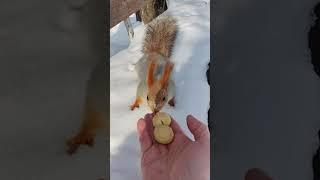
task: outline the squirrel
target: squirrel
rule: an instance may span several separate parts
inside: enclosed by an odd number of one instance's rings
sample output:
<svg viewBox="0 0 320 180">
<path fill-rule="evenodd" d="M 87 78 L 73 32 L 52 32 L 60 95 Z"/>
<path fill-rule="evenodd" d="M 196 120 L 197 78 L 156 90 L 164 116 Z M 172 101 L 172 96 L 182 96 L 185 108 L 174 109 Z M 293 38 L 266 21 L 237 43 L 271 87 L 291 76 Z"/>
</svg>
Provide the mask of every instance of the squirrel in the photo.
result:
<svg viewBox="0 0 320 180">
<path fill-rule="evenodd" d="M 76 152 L 80 145 L 88 145 L 89 147 L 93 147 L 95 137 L 99 130 L 109 130 L 109 105 L 109 95 L 107 95 L 107 66 L 105 60 L 104 62 L 98 63 L 93 70 L 91 74 L 90 78 L 87 83 L 86 95 L 83 113 L 83 117 L 81 126 L 76 135 L 67 141 L 67 153 L 71 155 Z"/>
<path fill-rule="evenodd" d="M 171 75 L 174 65 L 170 60 L 172 53 L 178 30 L 176 19 L 170 16 L 162 16 L 160 15 L 148 24 L 146 28 L 145 39 L 144 39 L 142 51 L 143 55 L 136 64 L 134 68 L 137 74 L 139 81 L 136 93 L 136 97 L 134 103 L 130 105 L 130 109 L 133 110 L 136 108 L 139 108 L 140 104 L 146 102 L 152 112 L 155 113 L 159 112 L 164 106 L 167 102 L 171 107 L 175 106 L 175 94 L 176 89 L 175 84 L 171 77 Z"/>
<path fill-rule="evenodd" d="M 149 106 L 153 112 L 158 112 L 167 102 L 172 106 L 174 106 L 175 89 L 175 83 L 169 78 L 173 69 L 173 63 L 169 61 L 176 36 L 177 31 L 177 27 L 175 19 L 168 17 L 159 18 L 160 16 L 148 24 L 142 51 L 143 51 L 144 55 L 135 66 L 136 71 L 140 80 L 137 90 L 137 96 L 133 105 L 130 106 L 132 111 L 146 99 Z M 87 145 L 91 147 L 94 145 L 94 139 L 99 129 L 109 130 L 109 106 L 108 108 L 109 97 L 106 93 L 107 84 L 107 69 L 106 60 L 102 63 L 97 64 L 93 71 L 87 84 L 87 92 L 83 114 L 83 118 L 81 126 L 77 134 L 67 141 L 67 151 L 70 155 L 74 154 L 81 145 Z"/>
</svg>

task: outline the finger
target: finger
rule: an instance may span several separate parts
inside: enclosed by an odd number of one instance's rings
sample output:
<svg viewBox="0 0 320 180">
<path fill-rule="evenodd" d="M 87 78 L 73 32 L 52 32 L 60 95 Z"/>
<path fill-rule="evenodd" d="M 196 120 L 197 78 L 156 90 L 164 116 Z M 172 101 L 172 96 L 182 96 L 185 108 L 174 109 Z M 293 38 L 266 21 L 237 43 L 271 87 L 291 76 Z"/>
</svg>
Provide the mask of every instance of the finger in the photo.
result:
<svg viewBox="0 0 320 180">
<path fill-rule="evenodd" d="M 154 131 L 152 120 L 154 115 L 152 114 L 146 114 L 144 118 L 146 122 L 146 125 L 147 131 L 152 139 L 153 139 L 154 135 L 153 137 L 153 129 Z"/>
<path fill-rule="evenodd" d="M 140 138 L 145 130 L 146 124 L 144 121 L 146 121 L 142 118 L 140 118 L 137 123 L 137 129 L 139 138 Z"/>
<path fill-rule="evenodd" d="M 156 149 L 158 149 L 160 155 L 161 154 L 162 155 L 168 152 L 168 146 L 163 144 L 157 143 L 153 144 L 155 145 Z"/>
<path fill-rule="evenodd" d="M 272 180 L 272 178 L 271 178 L 267 175 L 261 170 L 256 168 L 248 170 L 245 176 L 245 180 Z"/>
<path fill-rule="evenodd" d="M 193 135 L 196 141 L 208 141 L 210 137 L 210 135 L 209 131 L 208 126 L 203 123 L 195 118 L 191 115 L 188 115 L 187 118 L 187 124 L 189 129 Z"/>
<path fill-rule="evenodd" d="M 147 125 L 145 119 L 142 119 L 142 118 L 138 120 L 137 127 L 139 139 L 141 151 L 143 153 L 152 146 L 152 140 L 147 130 Z"/>
<path fill-rule="evenodd" d="M 152 120 L 154 116 L 154 114 L 147 114 L 145 115 L 145 119 L 147 126 L 147 127 L 152 143 L 152 145 L 156 147 L 156 148 L 159 152 L 159 154 L 163 154 L 168 152 L 168 150 L 167 145 L 164 145 L 157 142 L 154 138 L 154 129 Z"/>
<path fill-rule="evenodd" d="M 170 119 L 172 120 L 170 126 L 172 129 L 174 133 L 174 138 L 172 142 L 173 143 L 168 144 L 168 148 L 169 150 L 173 148 L 171 147 L 176 147 L 178 143 L 179 144 L 184 143 L 188 143 L 192 141 L 190 138 L 188 138 L 180 126 L 177 122 L 177 121 L 172 118 Z"/>
</svg>

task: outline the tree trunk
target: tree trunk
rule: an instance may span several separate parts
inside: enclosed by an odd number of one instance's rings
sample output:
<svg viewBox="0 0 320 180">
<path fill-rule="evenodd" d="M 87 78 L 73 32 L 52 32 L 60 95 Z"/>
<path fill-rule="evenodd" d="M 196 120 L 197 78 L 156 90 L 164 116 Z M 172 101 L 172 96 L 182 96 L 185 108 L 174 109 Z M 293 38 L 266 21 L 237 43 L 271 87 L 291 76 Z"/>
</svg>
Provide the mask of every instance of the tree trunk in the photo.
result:
<svg viewBox="0 0 320 180">
<path fill-rule="evenodd" d="M 166 0 L 155 0 L 154 9 L 155 7 L 156 17 L 163 13 L 166 9 L 167 11 L 167 5 Z"/>
<path fill-rule="evenodd" d="M 116 25 L 122 21 L 127 18 L 132 14 L 136 12 L 143 7 L 144 3 L 143 0 L 111 0 L 111 4 L 110 11 L 111 11 L 110 16 L 111 14 L 110 21 L 110 28 L 114 27 Z"/>
<path fill-rule="evenodd" d="M 141 17 L 144 24 L 147 24 L 155 18 L 164 12 L 167 8 L 166 0 L 148 0 L 144 1 L 144 4 L 140 12 L 141 12 Z"/>
<path fill-rule="evenodd" d="M 140 16 L 141 12 L 140 9 L 137 13 L 136 11 L 136 21 L 138 21 L 142 22 L 141 15 Z"/>
</svg>

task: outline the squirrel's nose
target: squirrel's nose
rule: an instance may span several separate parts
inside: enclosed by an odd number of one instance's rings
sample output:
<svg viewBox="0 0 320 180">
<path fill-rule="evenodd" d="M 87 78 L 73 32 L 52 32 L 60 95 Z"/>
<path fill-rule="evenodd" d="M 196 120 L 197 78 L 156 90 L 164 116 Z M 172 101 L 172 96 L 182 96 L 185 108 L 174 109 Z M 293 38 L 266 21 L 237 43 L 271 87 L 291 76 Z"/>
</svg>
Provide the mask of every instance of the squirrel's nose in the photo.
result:
<svg viewBox="0 0 320 180">
<path fill-rule="evenodd" d="M 149 106 L 153 114 L 156 114 L 158 111 L 157 107 L 154 105 L 150 105 L 152 106 Z"/>
</svg>

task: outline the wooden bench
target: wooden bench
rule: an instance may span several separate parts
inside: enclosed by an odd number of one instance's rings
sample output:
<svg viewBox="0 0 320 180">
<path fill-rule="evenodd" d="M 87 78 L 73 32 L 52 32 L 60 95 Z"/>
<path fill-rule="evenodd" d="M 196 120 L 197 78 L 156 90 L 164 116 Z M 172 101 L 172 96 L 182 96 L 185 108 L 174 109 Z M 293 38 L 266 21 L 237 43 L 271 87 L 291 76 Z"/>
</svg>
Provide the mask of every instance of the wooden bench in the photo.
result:
<svg viewBox="0 0 320 180">
<path fill-rule="evenodd" d="M 134 34 L 133 28 L 129 18 L 130 15 L 138 11 L 142 8 L 144 1 L 145 0 L 111 0 L 111 4 L 110 9 L 111 7 L 110 13 L 111 11 L 110 18 L 110 28 L 111 28 L 118 24 L 122 21 L 124 21 L 128 34 L 130 40 L 133 38 Z"/>
</svg>

